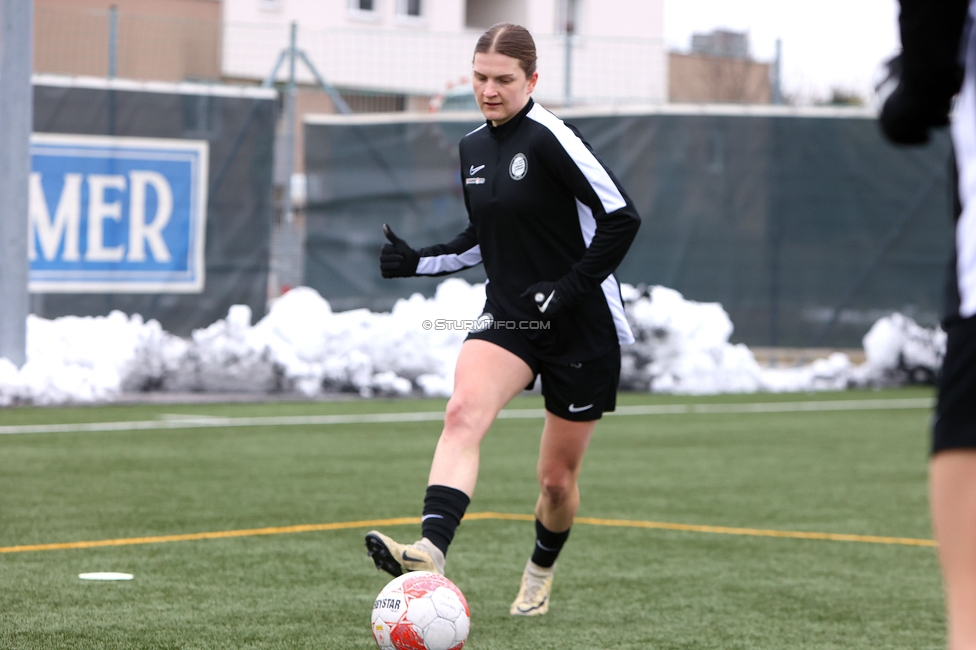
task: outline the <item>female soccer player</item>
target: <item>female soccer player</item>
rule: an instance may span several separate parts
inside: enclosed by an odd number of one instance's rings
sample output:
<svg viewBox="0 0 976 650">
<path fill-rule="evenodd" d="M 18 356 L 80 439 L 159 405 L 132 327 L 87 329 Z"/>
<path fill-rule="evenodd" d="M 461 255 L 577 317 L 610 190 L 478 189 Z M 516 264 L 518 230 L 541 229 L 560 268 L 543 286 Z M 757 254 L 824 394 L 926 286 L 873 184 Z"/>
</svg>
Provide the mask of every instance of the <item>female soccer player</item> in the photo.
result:
<svg viewBox="0 0 976 650">
<path fill-rule="evenodd" d="M 457 360 L 454 391 L 446 409 L 444 427 L 434 454 L 423 509 L 422 540 L 405 546 L 374 530 L 366 535 L 366 546 L 378 569 L 397 575 L 417 569 L 443 573 L 446 553 L 473 494 L 478 476 L 480 442 L 501 409 L 540 375 L 546 410 L 537 473 L 541 490 L 535 509 L 536 545 L 523 574 L 520 591 L 509 612 L 514 615 L 541 615 L 548 611 L 555 561 L 569 534 L 580 500 L 577 481 L 583 457 L 599 417 L 614 409 L 620 368 L 620 345 L 633 343 L 614 272 L 632 243 L 641 222 L 630 199 L 576 131 L 530 98 L 537 81 L 535 43 L 526 28 L 508 23 L 492 26 L 477 42 L 473 63 L 473 89 L 486 123 L 465 136 L 459 144 L 464 196 L 469 215 L 468 228 L 449 243 L 414 250 L 385 226 L 388 242 L 381 251 L 381 272 L 384 278 L 447 274 L 483 263 L 488 280 L 482 328 L 468 335 Z"/>
</svg>

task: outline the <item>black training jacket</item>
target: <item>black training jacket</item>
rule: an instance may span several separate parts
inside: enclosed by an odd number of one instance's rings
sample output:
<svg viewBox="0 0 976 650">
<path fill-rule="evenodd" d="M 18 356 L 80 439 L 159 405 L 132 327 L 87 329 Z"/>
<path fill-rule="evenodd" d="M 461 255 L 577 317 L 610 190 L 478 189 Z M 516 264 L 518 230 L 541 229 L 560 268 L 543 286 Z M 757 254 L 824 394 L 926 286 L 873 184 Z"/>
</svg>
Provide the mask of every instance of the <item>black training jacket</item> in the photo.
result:
<svg viewBox="0 0 976 650">
<path fill-rule="evenodd" d="M 635 207 L 612 173 L 600 162 L 576 130 L 530 99 L 526 107 L 510 120 L 495 128 L 489 122 L 466 135 L 460 143 L 461 179 L 470 221 L 467 229 L 450 242 L 421 249 L 417 275 L 438 275 L 455 272 L 483 262 L 488 280 L 486 309 L 495 309 L 495 320 L 533 321 L 541 316 L 531 300 L 519 296 L 537 281 L 559 281 L 576 304 L 553 318 L 549 331 L 525 330 L 541 359 L 570 362 L 591 359 L 620 345 L 635 342 L 625 315 L 618 282 L 612 274 L 630 247 L 641 222 Z"/>
</svg>

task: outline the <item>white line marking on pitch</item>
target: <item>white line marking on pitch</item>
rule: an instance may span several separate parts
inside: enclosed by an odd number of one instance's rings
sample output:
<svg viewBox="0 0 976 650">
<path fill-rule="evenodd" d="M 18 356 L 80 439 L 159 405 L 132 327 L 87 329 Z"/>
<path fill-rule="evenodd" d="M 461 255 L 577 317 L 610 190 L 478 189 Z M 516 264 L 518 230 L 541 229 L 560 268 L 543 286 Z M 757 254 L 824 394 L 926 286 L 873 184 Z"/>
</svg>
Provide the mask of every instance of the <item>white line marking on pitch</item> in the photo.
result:
<svg viewBox="0 0 976 650">
<path fill-rule="evenodd" d="M 725 414 L 778 413 L 844 411 L 901 409 L 920 409 L 933 408 L 935 404 L 934 398 L 910 398 L 904 399 L 839 400 L 829 401 L 768 402 L 729 404 L 703 404 L 624 406 L 606 415 L 648 415 L 671 414 Z"/>
<path fill-rule="evenodd" d="M 132 580 L 134 576 L 132 574 L 116 572 L 93 572 L 89 573 L 82 573 L 77 576 L 82 580 L 99 581 L 119 581 Z"/>
<path fill-rule="evenodd" d="M 0 435 L 39 433 L 60 433 L 93 432 L 272 426 L 315 426 L 382 423 L 432 422 L 443 421 L 443 411 L 430 412 L 402 412 L 398 413 L 247 417 L 192 416 L 185 418 L 168 418 L 157 420 L 0 426 Z M 745 414 L 914 409 L 928 409 L 934 407 L 934 398 L 911 398 L 907 399 L 889 399 L 743 403 L 735 404 L 675 404 L 620 406 L 607 416 L 630 416 L 704 414 Z M 544 417 L 545 409 L 508 409 L 498 414 L 499 419 L 535 419 Z"/>
</svg>

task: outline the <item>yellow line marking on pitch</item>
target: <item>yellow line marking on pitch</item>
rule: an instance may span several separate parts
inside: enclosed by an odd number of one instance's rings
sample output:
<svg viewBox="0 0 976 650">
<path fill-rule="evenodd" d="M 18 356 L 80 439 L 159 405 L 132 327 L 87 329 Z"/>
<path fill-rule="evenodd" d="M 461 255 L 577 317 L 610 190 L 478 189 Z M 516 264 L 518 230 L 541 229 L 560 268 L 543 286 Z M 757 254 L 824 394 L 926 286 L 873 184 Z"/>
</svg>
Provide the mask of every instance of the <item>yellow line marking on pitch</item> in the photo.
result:
<svg viewBox="0 0 976 650">
<path fill-rule="evenodd" d="M 646 528 L 705 533 L 748 536 L 839 541 L 866 543 L 937 547 L 937 541 L 926 539 L 827 533 L 819 532 L 791 531 L 682 524 L 661 522 L 620 520 L 589 518 L 576 518 L 575 523 L 603 526 Z"/>
<path fill-rule="evenodd" d="M 18 546 L 0 547 L 0 553 L 6 553 L 57 550 L 133 545 L 241 537 L 350 529 L 357 528 L 370 528 L 380 526 L 391 526 L 421 523 L 420 517 L 386 519 L 289 526 L 182 534 L 175 535 L 129 538 Z"/>
<path fill-rule="evenodd" d="M 618 527 L 642 528 L 731 535 L 820 540 L 935 547 L 937 543 L 933 540 L 913 538 L 890 537 L 831 533 L 726 527 L 647 521 L 593 518 L 589 517 L 576 517 L 573 524 Z M 511 520 L 534 521 L 534 515 L 527 515 L 485 512 L 466 515 L 464 519 L 479 520 Z"/>
<path fill-rule="evenodd" d="M 405 517 L 384 519 L 260 528 L 172 535 L 1 547 L 0 553 L 30 552 L 134 545 L 296 533 L 382 527 L 422 523 L 420 517 Z M 834 541 L 880 544 L 937 547 L 937 542 L 927 539 L 860 535 L 713 526 L 647 521 L 577 517 L 574 524 L 614 527 L 642 528 L 729 535 Z M 507 513 L 482 512 L 465 514 L 464 520 L 491 520 L 534 521 L 534 515 Z"/>
</svg>

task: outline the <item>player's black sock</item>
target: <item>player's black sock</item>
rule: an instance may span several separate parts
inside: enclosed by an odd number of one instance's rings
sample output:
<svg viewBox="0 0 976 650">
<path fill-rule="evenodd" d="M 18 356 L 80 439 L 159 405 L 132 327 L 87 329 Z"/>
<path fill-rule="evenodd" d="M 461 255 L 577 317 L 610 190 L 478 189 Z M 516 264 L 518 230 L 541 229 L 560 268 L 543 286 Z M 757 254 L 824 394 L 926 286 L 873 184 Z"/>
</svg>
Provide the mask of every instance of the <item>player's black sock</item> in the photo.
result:
<svg viewBox="0 0 976 650">
<path fill-rule="evenodd" d="M 446 555 L 457 528 L 470 502 L 470 498 L 463 492 L 454 488 L 442 485 L 429 485 L 426 491 L 424 502 L 422 525 L 422 534 Z"/>
<path fill-rule="evenodd" d="M 549 531 L 537 518 L 535 522 L 536 532 L 536 539 L 535 548 L 531 560 L 535 564 L 541 567 L 551 567 L 555 562 L 562 548 L 569 536 L 571 528 L 559 533 Z"/>
</svg>

